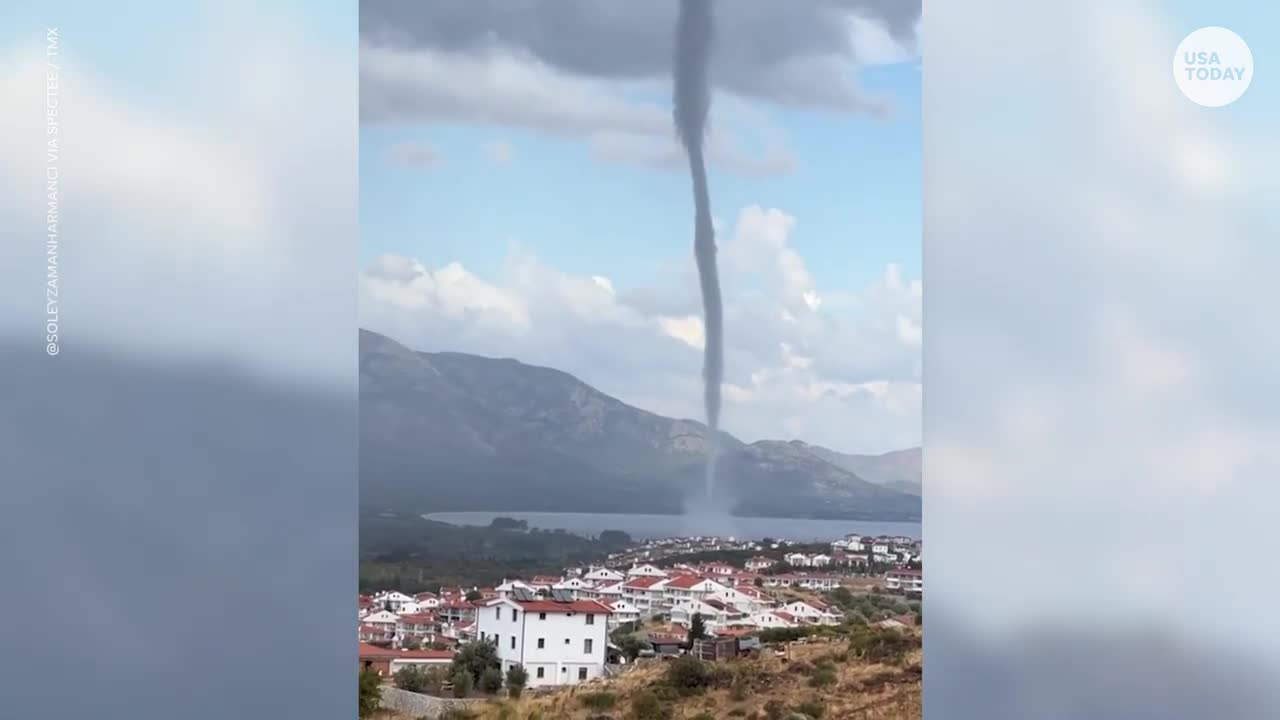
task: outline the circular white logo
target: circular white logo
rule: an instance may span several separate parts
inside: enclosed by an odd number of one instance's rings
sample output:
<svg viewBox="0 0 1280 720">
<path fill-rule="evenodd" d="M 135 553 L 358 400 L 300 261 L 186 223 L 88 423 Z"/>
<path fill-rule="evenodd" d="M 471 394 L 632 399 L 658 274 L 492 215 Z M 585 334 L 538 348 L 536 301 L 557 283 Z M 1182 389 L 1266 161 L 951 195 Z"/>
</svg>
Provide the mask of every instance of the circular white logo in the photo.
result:
<svg viewBox="0 0 1280 720">
<path fill-rule="evenodd" d="M 1232 31 L 1221 27 L 1206 27 L 1192 32 L 1178 46 L 1173 62 L 1173 72 L 1177 86 L 1188 99 L 1204 107 L 1222 107 L 1239 99 L 1251 84 L 1253 72 L 1253 58 L 1249 47 L 1241 37 Z"/>
</svg>

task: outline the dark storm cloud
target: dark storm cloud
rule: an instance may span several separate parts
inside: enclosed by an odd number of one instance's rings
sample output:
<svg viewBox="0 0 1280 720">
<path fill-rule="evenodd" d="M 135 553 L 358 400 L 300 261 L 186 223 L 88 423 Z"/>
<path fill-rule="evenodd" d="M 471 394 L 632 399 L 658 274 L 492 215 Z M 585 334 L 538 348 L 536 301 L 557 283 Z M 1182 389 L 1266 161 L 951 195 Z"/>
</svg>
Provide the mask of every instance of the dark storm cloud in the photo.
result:
<svg viewBox="0 0 1280 720">
<path fill-rule="evenodd" d="M 368 45 L 479 54 L 497 48 L 525 54 L 569 74 L 610 79 L 651 79 L 668 75 L 675 50 L 671 30 L 677 15 L 677 0 L 439 0 L 427 3 L 410 0 L 365 0 L 360 7 L 361 38 Z M 882 25 L 897 41 L 910 46 L 921 11 L 921 0 L 736 0 L 718 17 L 717 46 L 710 70 L 712 84 L 745 96 L 845 110 L 867 109 L 867 103 L 859 95 L 847 69 L 856 58 L 847 17 L 855 14 Z"/>
</svg>

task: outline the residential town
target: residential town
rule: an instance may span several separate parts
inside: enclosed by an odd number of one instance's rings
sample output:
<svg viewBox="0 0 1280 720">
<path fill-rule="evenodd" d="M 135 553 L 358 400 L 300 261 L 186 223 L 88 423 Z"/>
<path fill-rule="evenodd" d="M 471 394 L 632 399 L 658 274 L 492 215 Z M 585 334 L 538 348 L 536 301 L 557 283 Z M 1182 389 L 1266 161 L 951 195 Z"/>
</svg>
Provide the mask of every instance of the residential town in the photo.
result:
<svg viewBox="0 0 1280 720">
<path fill-rule="evenodd" d="M 851 534 L 823 546 L 793 544 L 784 540 L 742 541 L 731 538 L 678 538 L 647 541 L 596 566 L 565 568 L 562 574 L 505 579 L 492 587 L 448 587 L 412 595 L 391 589 L 359 597 L 359 668 L 389 679 L 405 667 L 449 666 L 460 646 L 479 640 L 493 645 L 503 673 L 522 666 L 530 688 L 570 685 L 608 676 L 613 669 L 644 657 L 677 655 L 691 650 L 685 641 L 696 624 L 711 642 L 725 641 L 706 652 L 736 652 L 754 647 L 768 631 L 840 625 L 855 617 L 882 627 L 902 627 L 917 624 L 923 591 L 920 541 L 905 537 L 868 537 Z M 667 562 L 672 558 L 709 553 L 746 558 L 741 561 Z M 627 653 L 615 640 L 622 629 L 640 641 Z M 858 597 L 881 600 L 861 615 L 849 605 Z"/>
</svg>

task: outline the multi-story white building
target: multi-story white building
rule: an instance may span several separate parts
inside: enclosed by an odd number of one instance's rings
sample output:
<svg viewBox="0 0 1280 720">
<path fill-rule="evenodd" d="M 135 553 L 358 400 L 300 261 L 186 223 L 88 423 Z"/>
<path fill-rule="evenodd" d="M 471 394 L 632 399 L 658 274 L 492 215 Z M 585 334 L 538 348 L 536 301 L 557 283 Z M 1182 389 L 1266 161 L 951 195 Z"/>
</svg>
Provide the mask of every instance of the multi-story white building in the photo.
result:
<svg viewBox="0 0 1280 720">
<path fill-rule="evenodd" d="M 547 600 L 519 600 L 512 598 L 498 598 L 479 610 L 477 622 L 479 640 L 494 643 L 504 674 L 513 665 L 523 665 L 528 674 L 528 687 L 572 684 L 603 676 L 606 659 L 608 619 L 612 611 L 608 606 L 593 600 L 562 602 Z"/>
<path fill-rule="evenodd" d="M 666 577 L 635 576 L 628 579 L 622 586 L 622 598 L 637 608 L 642 617 L 648 618 L 663 611 L 665 595 L 664 586 L 666 582 Z"/>
<path fill-rule="evenodd" d="M 887 590 L 917 595 L 922 595 L 923 587 L 922 571 L 909 569 L 899 569 L 887 573 L 885 577 L 885 585 Z"/>
<path fill-rule="evenodd" d="M 703 599 L 709 597 L 717 591 L 722 591 L 727 589 L 725 585 L 711 579 L 695 575 L 681 575 L 669 579 L 664 585 L 664 604 L 671 607 L 681 600 L 692 599 Z"/>
</svg>

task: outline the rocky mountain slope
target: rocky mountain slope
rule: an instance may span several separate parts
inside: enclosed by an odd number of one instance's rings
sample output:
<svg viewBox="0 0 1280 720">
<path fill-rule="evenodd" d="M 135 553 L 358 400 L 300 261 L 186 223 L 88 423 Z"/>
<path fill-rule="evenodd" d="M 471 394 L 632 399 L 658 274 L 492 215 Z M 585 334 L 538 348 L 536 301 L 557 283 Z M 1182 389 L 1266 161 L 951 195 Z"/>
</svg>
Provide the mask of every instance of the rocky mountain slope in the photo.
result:
<svg viewBox="0 0 1280 720">
<path fill-rule="evenodd" d="M 459 353 L 423 353 L 410 350 L 383 335 L 360 330 L 361 500 L 364 506 L 412 507 L 426 511 L 473 510 L 679 513 L 704 497 L 707 429 L 697 421 L 668 418 L 627 405 L 558 370 Z M 712 506 L 745 515 L 871 519 L 917 519 L 920 511 L 920 497 L 866 480 L 843 459 L 851 458 L 800 443 L 765 441 L 748 444 L 724 433 Z"/>
</svg>

